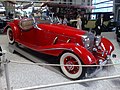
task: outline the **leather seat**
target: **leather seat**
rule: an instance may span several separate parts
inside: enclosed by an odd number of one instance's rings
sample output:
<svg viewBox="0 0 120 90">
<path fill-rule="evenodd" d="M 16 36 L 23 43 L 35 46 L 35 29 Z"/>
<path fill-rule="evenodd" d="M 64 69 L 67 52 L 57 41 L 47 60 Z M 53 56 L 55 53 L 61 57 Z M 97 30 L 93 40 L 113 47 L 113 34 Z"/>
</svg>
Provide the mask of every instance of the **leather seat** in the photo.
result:
<svg viewBox="0 0 120 90">
<path fill-rule="evenodd" d="M 23 30 L 28 30 L 32 28 L 33 28 L 33 20 L 31 19 L 24 19 L 20 21 L 19 24 L 20 28 Z"/>
</svg>

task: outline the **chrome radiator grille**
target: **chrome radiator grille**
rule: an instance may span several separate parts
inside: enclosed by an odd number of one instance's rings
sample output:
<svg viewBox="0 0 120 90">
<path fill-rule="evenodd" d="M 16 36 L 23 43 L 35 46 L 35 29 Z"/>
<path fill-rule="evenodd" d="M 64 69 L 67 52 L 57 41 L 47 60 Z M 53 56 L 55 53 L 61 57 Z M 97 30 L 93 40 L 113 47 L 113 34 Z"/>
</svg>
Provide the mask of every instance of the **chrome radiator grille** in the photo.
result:
<svg viewBox="0 0 120 90">
<path fill-rule="evenodd" d="M 91 51 L 93 49 L 94 45 L 94 41 L 95 37 L 93 33 L 92 32 L 88 32 L 88 34 L 87 35 L 90 41 L 89 47 L 86 48 Z"/>
</svg>

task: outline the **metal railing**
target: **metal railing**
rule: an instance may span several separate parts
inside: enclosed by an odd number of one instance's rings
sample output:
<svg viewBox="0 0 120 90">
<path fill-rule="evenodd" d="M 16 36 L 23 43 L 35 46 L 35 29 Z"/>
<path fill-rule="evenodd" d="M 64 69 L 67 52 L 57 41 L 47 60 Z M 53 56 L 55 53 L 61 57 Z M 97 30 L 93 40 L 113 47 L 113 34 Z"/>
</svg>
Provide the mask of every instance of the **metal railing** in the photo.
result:
<svg viewBox="0 0 120 90">
<path fill-rule="evenodd" d="M 0 64 L 3 64 L 4 68 L 6 83 L 6 88 L 7 86 L 6 90 L 12 90 L 10 86 L 9 74 L 8 65 L 10 63 L 23 64 L 32 65 L 47 66 L 56 66 L 54 67 L 58 66 L 56 67 L 63 66 L 73 66 L 88 67 L 95 67 L 102 66 L 103 67 L 104 66 L 105 67 L 117 65 L 120 65 L 120 64 L 113 64 L 99 65 L 67 65 L 53 64 L 49 64 L 39 63 L 35 63 L 21 62 L 11 60 L 7 60 L 5 56 L 6 52 L 7 51 L 3 51 L 1 52 L 2 54 L 1 58 L 2 56 L 2 58 L 0 62 Z M 113 76 L 102 77 L 94 78 L 86 79 L 73 81 L 65 82 L 58 83 L 45 85 L 36 86 L 24 88 L 16 89 L 12 89 L 15 90 L 29 90 L 40 89 L 52 87 L 64 85 L 72 84 L 79 83 L 88 82 L 101 80 L 110 79 L 119 78 L 120 76 L 120 75 L 115 75 Z"/>
</svg>

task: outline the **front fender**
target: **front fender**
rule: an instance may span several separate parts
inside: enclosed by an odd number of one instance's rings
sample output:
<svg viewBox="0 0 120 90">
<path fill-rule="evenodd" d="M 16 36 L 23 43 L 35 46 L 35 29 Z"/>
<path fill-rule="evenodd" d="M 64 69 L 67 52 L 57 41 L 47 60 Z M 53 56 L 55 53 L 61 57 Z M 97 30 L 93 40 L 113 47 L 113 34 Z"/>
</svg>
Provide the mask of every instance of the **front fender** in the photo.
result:
<svg viewBox="0 0 120 90">
<path fill-rule="evenodd" d="M 81 59 L 84 64 L 89 64 L 87 65 L 91 64 L 95 64 L 96 62 L 96 60 L 92 53 L 85 48 L 81 46 L 76 46 L 72 47 L 73 52 Z"/>
<path fill-rule="evenodd" d="M 114 49 L 114 47 L 112 43 L 107 39 L 106 38 L 102 38 L 101 41 L 100 46 L 102 47 L 103 51 L 107 51 L 107 54 L 110 55 Z"/>
<path fill-rule="evenodd" d="M 41 47 L 38 49 L 36 49 L 40 52 L 41 52 L 52 55 L 57 56 L 58 56 L 64 53 L 64 51 L 68 51 L 72 52 L 78 56 L 82 61 L 84 64 L 95 64 L 96 62 L 96 60 L 92 53 L 87 50 L 87 49 L 82 46 L 78 45 L 74 43 L 65 43 L 63 44 L 59 44 L 51 45 L 46 47 L 42 47 L 42 49 L 40 49 Z"/>
</svg>

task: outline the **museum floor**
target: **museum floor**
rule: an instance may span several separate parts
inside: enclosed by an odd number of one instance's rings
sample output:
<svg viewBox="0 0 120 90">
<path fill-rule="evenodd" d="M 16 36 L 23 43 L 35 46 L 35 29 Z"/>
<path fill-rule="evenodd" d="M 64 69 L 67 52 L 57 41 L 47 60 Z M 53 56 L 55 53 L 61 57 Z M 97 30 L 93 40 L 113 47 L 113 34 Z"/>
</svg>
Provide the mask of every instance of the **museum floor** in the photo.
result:
<svg viewBox="0 0 120 90">
<path fill-rule="evenodd" d="M 71 81 L 62 74 L 60 72 L 58 68 L 59 67 L 48 67 L 46 66 L 44 67 L 36 65 L 19 64 L 13 63 L 9 63 L 9 69 L 10 85 L 15 89 L 17 89 L 27 87 L 42 85 L 52 84 L 55 83 L 59 83 L 64 82 Z M 116 79 L 103 80 L 99 81 L 94 81 L 85 83 L 81 83 L 66 85 L 55 87 L 53 87 L 41 89 L 39 90 L 120 90 L 120 78 L 116 78 Z M 23 56 L 18 53 L 13 53 L 15 54 L 10 53 L 8 49 L 8 43 L 6 35 L 0 35 L 0 45 L 4 50 L 8 51 L 6 55 L 8 60 L 11 60 L 23 62 L 34 63 L 32 62 Z M 105 32 L 101 34 L 106 37 L 113 43 L 115 47 L 115 51 L 112 53 L 115 53 L 117 56 L 117 58 L 115 59 L 112 58 L 113 63 L 116 63 L 115 60 L 119 59 L 118 60 L 117 62 L 119 62 L 120 60 L 120 47 L 117 41 L 116 40 L 115 33 L 113 32 Z M 106 68 L 101 71 L 95 76 L 92 78 L 108 76 L 113 75 L 119 75 L 120 73 L 120 65 L 116 65 L 118 66 L 114 66 L 108 67 Z M 3 71 L 3 75 L 0 79 L 0 90 L 4 90 L 5 87 L 6 89 L 6 86 L 4 73 Z M 44 61 L 44 57 L 41 58 L 40 59 L 38 62 L 46 63 Z M 45 60 L 46 58 L 48 59 L 55 60 L 54 58 L 49 56 L 48 58 L 45 55 Z M 42 55 L 41 53 L 40 55 Z"/>
</svg>

